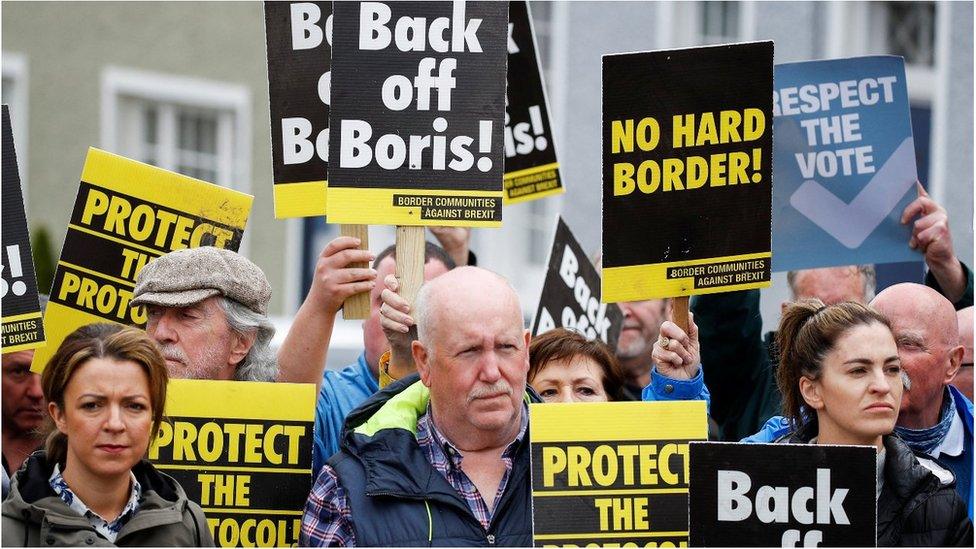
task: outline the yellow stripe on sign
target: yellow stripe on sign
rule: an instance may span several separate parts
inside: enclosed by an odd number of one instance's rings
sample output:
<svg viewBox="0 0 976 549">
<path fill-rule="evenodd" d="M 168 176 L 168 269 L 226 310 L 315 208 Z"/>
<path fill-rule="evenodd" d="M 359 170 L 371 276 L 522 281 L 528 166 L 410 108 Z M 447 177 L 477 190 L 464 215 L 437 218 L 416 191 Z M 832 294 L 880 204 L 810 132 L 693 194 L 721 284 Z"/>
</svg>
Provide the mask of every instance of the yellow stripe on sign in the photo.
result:
<svg viewBox="0 0 976 549">
<path fill-rule="evenodd" d="M 4 346 L 2 350 L 3 354 L 26 350 L 37 349 L 42 348 L 46 346 L 47 342 L 46 340 L 35 341 L 35 342 L 13 345 Z"/>
<path fill-rule="evenodd" d="M 552 163 L 516 171 L 506 172 L 504 175 L 504 179 L 510 179 L 514 178 L 557 169 L 559 168 L 559 163 L 557 162 Z"/>
<path fill-rule="evenodd" d="M 135 249 L 150 254 L 154 257 L 158 257 L 162 254 L 159 250 L 141 245 L 112 235 L 94 230 L 90 228 L 69 223 L 68 228 L 79 231 Z"/>
<path fill-rule="evenodd" d="M 275 218 L 279 219 L 299 217 L 324 216 L 326 213 L 327 181 L 315 181 L 311 182 L 280 183 L 273 186 Z"/>
<path fill-rule="evenodd" d="M 193 380 L 187 379 L 171 379 L 169 383 L 166 411 L 166 415 L 174 419 L 184 417 L 282 421 L 313 421 L 316 396 L 315 385 L 274 382 Z"/>
<path fill-rule="evenodd" d="M 154 463 L 154 467 L 158 469 L 171 470 L 199 470 L 227 472 L 268 473 L 295 474 L 311 474 L 311 469 L 283 468 L 271 465 L 265 468 L 259 467 L 216 466 L 214 466 L 204 463 L 196 463 L 188 465 Z"/>
<path fill-rule="evenodd" d="M 34 373 L 41 373 L 46 365 L 47 361 L 51 358 L 66 336 L 81 326 L 93 323 L 104 323 L 110 321 L 98 316 L 51 301 L 49 301 L 44 313 L 44 320 L 45 336 L 49 344 L 35 351 L 31 369 Z M 61 291 L 58 287 L 54 291 Z"/>
<path fill-rule="evenodd" d="M 531 201 L 565 193 L 565 187 L 560 186 L 560 187 L 542 192 L 525 195 L 513 198 L 509 198 L 506 194 L 504 202 L 505 205 L 516 204 Z"/>
<path fill-rule="evenodd" d="M 464 216 L 463 211 L 459 218 L 455 219 L 439 217 L 435 219 L 421 219 L 422 208 L 451 209 L 459 207 L 448 201 L 442 201 L 437 198 L 457 198 L 490 199 L 500 209 L 503 199 L 503 191 L 471 191 L 437 190 L 352 188 L 337 188 L 331 185 L 328 190 L 327 215 L 330 223 L 353 224 L 379 224 L 409 226 L 455 226 L 478 227 L 501 227 L 501 219 L 491 220 Z M 394 195 L 403 195 L 420 197 L 415 205 L 393 206 Z"/>
<path fill-rule="evenodd" d="M 530 404 L 530 439 L 533 444 L 563 442 L 591 442 L 636 441 L 707 439 L 707 421 L 704 401 L 671 401 L 667 402 L 635 402 Z"/>
<path fill-rule="evenodd" d="M 6 316 L 2 317 L 2 322 L 5 323 L 11 322 L 15 322 L 32 319 L 39 319 L 42 317 L 42 313 L 39 311 L 34 311 L 36 312 L 24 313 L 25 314 Z"/>
<path fill-rule="evenodd" d="M 243 514 L 279 515 L 292 516 L 301 516 L 304 511 L 265 509 L 243 508 L 227 508 L 205 507 L 203 509 L 205 513 Z"/>
<path fill-rule="evenodd" d="M 73 264 L 62 260 L 59 264 L 84 273 L 102 278 L 133 288 L 135 287 L 135 282 L 128 280 L 118 278 Z"/>
<path fill-rule="evenodd" d="M 688 488 L 666 488 L 662 489 L 606 489 L 584 490 L 556 490 L 532 491 L 532 497 L 563 497 L 586 496 L 617 496 L 640 495 L 675 494 L 688 493 Z"/>
<path fill-rule="evenodd" d="M 771 252 L 756 253 L 667 263 L 662 263 L 620 267 L 604 267 L 602 273 L 602 302 L 609 303 L 681 296 L 697 295 L 769 287 L 772 282 L 764 281 L 723 285 L 705 288 L 694 288 L 694 277 L 667 279 L 667 270 L 676 267 L 689 267 L 714 263 L 764 259 L 768 261 L 771 257 Z"/>
<path fill-rule="evenodd" d="M 85 182 L 147 201 L 191 215 L 239 229 L 243 229 L 253 202 L 253 196 L 136 161 L 95 148 L 89 148 L 81 179 Z"/>
<path fill-rule="evenodd" d="M 663 532 L 629 531 L 622 531 L 618 532 L 581 533 L 565 534 L 537 534 L 532 537 L 537 540 L 585 539 L 631 538 L 679 537 L 688 535 L 688 531 L 667 531 Z"/>
</svg>

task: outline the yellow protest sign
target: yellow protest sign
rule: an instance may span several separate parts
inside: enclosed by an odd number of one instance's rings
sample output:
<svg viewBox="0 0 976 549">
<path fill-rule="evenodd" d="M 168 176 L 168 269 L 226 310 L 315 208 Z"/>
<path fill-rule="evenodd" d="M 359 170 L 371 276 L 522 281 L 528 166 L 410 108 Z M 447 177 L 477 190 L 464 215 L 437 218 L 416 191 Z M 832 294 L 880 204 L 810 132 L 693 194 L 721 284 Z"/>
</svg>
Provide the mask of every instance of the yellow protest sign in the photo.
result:
<svg viewBox="0 0 976 549">
<path fill-rule="evenodd" d="M 137 275 L 149 261 L 172 250 L 208 245 L 234 250 L 238 250 L 253 200 L 252 196 L 125 158 L 90 147 L 86 160 L 44 317 L 48 345 L 35 353 L 32 369 L 39 373 L 66 336 L 79 327 L 90 323 L 110 321 L 139 326 L 146 324 L 145 311 L 129 306 Z"/>
<path fill-rule="evenodd" d="M 189 497 L 203 508 L 213 538 L 220 547 L 276 547 L 297 545 L 303 508 L 311 487 L 311 466 L 316 392 L 313 384 L 302 384 L 172 379 L 169 384 L 166 410 L 167 418 L 149 452 L 149 458 L 155 466 L 180 482 Z"/>
<path fill-rule="evenodd" d="M 531 404 L 530 409 L 530 438 L 532 442 L 532 471 L 534 542 L 539 547 L 635 546 L 644 547 L 676 547 L 688 545 L 689 442 L 708 438 L 705 401 L 552 404 Z"/>
</svg>

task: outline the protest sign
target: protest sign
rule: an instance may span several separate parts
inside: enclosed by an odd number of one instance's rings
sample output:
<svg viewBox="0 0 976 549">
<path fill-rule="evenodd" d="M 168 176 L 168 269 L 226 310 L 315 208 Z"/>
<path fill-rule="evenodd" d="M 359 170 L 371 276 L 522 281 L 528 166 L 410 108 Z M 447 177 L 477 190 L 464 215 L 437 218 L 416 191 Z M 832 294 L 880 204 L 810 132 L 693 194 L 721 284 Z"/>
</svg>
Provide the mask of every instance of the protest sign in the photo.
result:
<svg viewBox="0 0 976 549">
<path fill-rule="evenodd" d="M 2 260 L 0 285 L 2 304 L 2 353 L 32 349 L 45 345 L 45 339 L 26 216 L 8 106 L 4 104 L 2 110 L 2 243 Z"/>
<path fill-rule="evenodd" d="M 603 300 L 612 302 L 704 294 L 769 286 L 770 274 L 770 229 L 772 114 L 772 41 L 603 56 Z"/>
<path fill-rule="evenodd" d="M 149 261 L 172 250 L 209 245 L 236 251 L 239 247 L 253 200 L 252 196 L 98 150 L 90 147 L 83 170 L 77 197 L 72 211 L 44 317 L 49 345 L 35 353 L 32 370 L 40 372 L 66 336 L 78 327 L 95 322 L 115 322 L 143 327 L 147 319 L 144 307 L 130 307 L 137 276 Z"/>
<path fill-rule="evenodd" d="M 599 339 L 615 350 L 623 322 L 623 313 L 617 305 L 600 302 L 600 274 L 589 260 L 569 228 L 561 217 L 557 217 L 557 224 L 548 262 L 548 268 L 532 330 L 533 336 L 561 327 L 575 330 L 589 339 Z"/>
<path fill-rule="evenodd" d="M 921 261 L 921 255 L 907 247 L 912 227 L 899 223 L 903 210 L 915 197 L 916 161 L 904 65 L 902 57 L 877 56 L 776 65 L 775 74 L 774 107 L 773 230 L 774 270 L 780 271 L 855 264 Z"/>
<path fill-rule="evenodd" d="M 174 379 L 169 382 L 166 411 L 167 417 L 149 451 L 149 458 L 158 469 L 172 476 L 182 485 L 189 499 L 198 503 L 206 514 L 208 526 L 218 547 L 276 547 L 297 546 L 303 510 L 311 487 L 311 458 L 316 391 L 314 384 L 298 384 Z"/>
<path fill-rule="evenodd" d="M 819 445 L 712 443 L 691 443 L 690 544 L 695 547 L 723 546 L 728 547 L 863 547 L 876 545 L 876 449 L 872 447 Z"/>
<path fill-rule="evenodd" d="M 689 442 L 707 438 L 705 401 L 673 401 L 666 402 L 560 403 L 530 405 L 534 540 L 536 547 L 631 546 L 677 547 L 687 545 L 688 514 Z"/>
<path fill-rule="evenodd" d="M 330 126 L 338 131 L 329 142 L 329 180 L 327 212 L 330 222 L 344 223 L 497 227 L 501 225 L 505 80 L 508 3 L 501 2 L 458 2 L 336 2 L 333 7 L 333 45 Z"/>
<path fill-rule="evenodd" d="M 326 209 L 329 127 L 329 114 L 332 2 L 264 2 L 270 106 L 275 217 L 283 218 L 325 215 Z"/>
<path fill-rule="evenodd" d="M 509 2 L 507 102 L 505 120 L 505 175 L 504 179 L 505 203 L 516 203 L 540 198 L 564 192 L 556 154 L 541 66 L 539 62 L 534 29 L 527 2 L 523 1 Z"/>
</svg>

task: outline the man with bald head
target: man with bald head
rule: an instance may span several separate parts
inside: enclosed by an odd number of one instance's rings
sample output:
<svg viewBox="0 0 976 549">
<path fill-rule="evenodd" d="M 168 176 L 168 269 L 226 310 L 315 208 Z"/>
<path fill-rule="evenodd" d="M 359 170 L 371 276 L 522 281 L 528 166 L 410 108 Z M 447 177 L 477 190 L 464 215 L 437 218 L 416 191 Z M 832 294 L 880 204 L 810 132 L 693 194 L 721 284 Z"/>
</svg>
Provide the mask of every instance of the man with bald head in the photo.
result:
<svg viewBox="0 0 976 549">
<path fill-rule="evenodd" d="M 957 311 L 957 317 L 959 329 L 959 344 L 963 346 L 964 352 L 961 366 L 954 379 L 952 385 L 968 398 L 971 402 L 973 400 L 974 382 L 973 373 L 974 343 L 973 320 L 973 307 L 971 306 L 964 309 Z"/>
<path fill-rule="evenodd" d="M 956 313 L 951 302 L 933 289 L 919 284 L 905 283 L 886 288 L 870 304 L 890 321 L 903 368 L 910 381 L 906 386 L 896 427 L 898 435 L 915 450 L 936 458 L 954 473 L 958 492 L 969 507 L 970 517 L 973 509 L 973 403 L 950 384 L 959 370 L 964 354 L 964 347 L 960 345 Z"/>
</svg>

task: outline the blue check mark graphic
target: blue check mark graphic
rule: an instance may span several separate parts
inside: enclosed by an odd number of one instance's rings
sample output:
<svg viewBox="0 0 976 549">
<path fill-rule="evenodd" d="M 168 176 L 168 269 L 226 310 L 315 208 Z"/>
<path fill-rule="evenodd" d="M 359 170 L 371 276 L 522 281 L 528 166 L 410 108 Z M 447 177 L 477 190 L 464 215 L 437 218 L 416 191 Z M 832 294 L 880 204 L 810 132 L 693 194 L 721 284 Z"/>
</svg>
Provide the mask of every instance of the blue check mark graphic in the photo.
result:
<svg viewBox="0 0 976 549">
<path fill-rule="evenodd" d="M 846 247 L 852 249 L 858 248 L 864 241 L 886 218 L 915 183 L 913 139 L 909 137 L 904 140 L 849 205 L 814 180 L 805 180 L 790 198 L 790 204 L 797 210 Z"/>
</svg>

